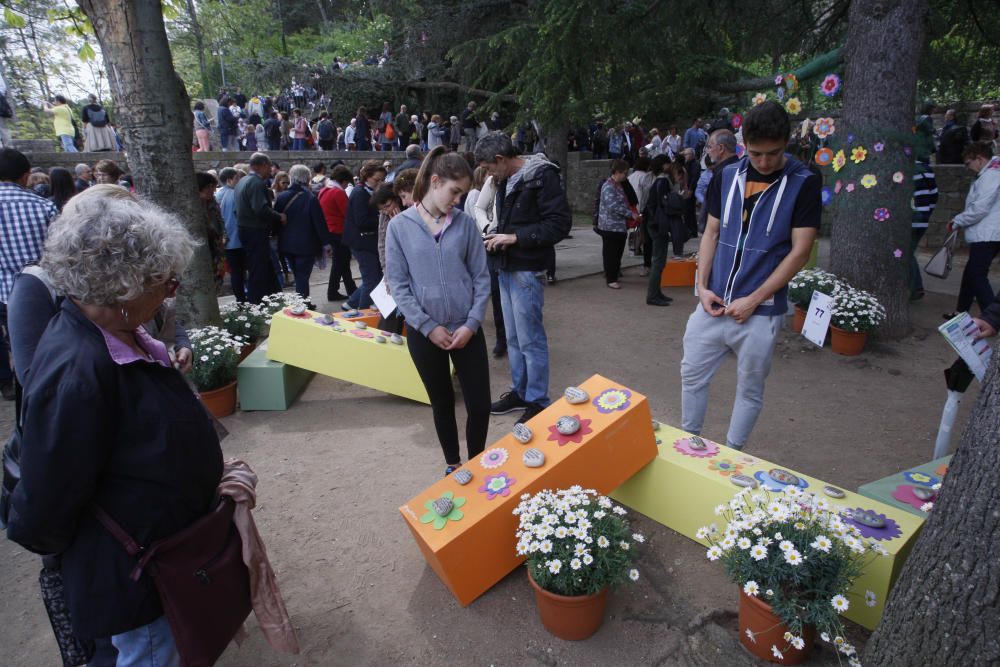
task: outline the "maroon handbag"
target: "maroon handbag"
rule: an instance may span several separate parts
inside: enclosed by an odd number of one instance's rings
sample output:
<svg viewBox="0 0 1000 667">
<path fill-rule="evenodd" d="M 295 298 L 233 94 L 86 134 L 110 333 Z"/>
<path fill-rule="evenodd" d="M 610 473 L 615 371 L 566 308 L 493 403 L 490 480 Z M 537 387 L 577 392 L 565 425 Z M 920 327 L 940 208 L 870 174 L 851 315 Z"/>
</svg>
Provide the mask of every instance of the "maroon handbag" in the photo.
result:
<svg viewBox="0 0 1000 667">
<path fill-rule="evenodd" d="M 239 630 L 252 609 L 249 574 L 242 555 L 242 540 L 233 520 L 235 504 L 229 496 L 222 496 L 216 509 L 187 528 L 146 548 L 139 545 L 120 525 L 98 506 L 93 509 L 99 521 L 138 561 L 130 576 L 136 582 L 145 570 L 155 583 L 179 653 L 182 667 L 209 667 L 215 663 Z"/>
</svg>

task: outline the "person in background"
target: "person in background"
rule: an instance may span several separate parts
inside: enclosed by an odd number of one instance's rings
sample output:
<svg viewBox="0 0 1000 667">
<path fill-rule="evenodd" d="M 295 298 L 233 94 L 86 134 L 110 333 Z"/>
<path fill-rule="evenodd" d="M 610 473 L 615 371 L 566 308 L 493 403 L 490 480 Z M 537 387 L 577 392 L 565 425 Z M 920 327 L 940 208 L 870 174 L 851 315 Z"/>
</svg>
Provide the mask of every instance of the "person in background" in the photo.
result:
<svg viewBox="0 0 1000 667">
<path fill-rule="evenodd" d="M 628 175 L 627 179 L 637 196 L 636 210 L 640 212 L 644 211 L 654 176 L 650 171 L 650 158 L 641 155 L 635 160 L 632 172 Z M 652 255 L 652 241 L 645 220 L 640 225 L 640 232 L 642 236 L 643 254 L 643 265 L 640 271 L 640 276 L 644 277 L 649 275 Z"/>
<path fill-rule="evenodd" d="M 355 118 L 355 138 L 356 150 L 361 151 L 372 151 L 371 138 L 371 128 L 369 119 L 367 115 L 367 108 L 363 106 L 358 109 Z"/>
<path fill-rule="evenodd" d="M 401 105 L 399 113 L 395 116 L 395 123 L 396 141 L 395 150 L 405 150 L 410 143 L 412 129 L 410 116 L 406 105 Z"/>
<path fill-rule="evenodd" d="M 312 175 L 309 184 L 309 189 L 314 195 L 318 195 L 320 191 L 328 186 L 328 179 L 326 175 L 326 166 L 321 160 L 312 166 Z"/>
<path fill-rule="evenodd" d="M 351 250 L 343 241 L 343 232 L 348 203 L 347 187 L 353 180 L 353 175 L 347 165 L 337 165 L 332 171 L 327 187 L 320 191 L 318 199 L 325 218 L 332 248 L 331 268 L 327 291 L 327 300 L 331 302 L 344 300 L 357 289 L 351 271 Z M 343 281 L 346 294 L 339 292 L 341 281 Z"/>
<path fill-rule="evenodd" d="M 278 111 L 273 111 L 268 114 L 266 119 L 263 123 L 263 129 L 269 151 L 274 151 L 280 150 L 282 135 L 282 125 Z"/>
<path fill-rule="evenodd" d="M 221 150 L 226 151 L 236 151 L 238 147 L 239 132 L 238 131 L 238 122 L 230 108 L 233 103 L 231 99 L 227 96 L 220 102 L 217 113 L 217 125 L 220 135 Z"/>
<path fill-rule="evenodd" d="M 481 326 L 489 296 L 489 276 L 480 232 L 473 219 L 454 207 L 469 186 L 472 175 L 467 160 L 438 146 L 428 154 L 416 178 L 412 198 L 418 203 L 393 218 L 389 225 L 386 242 L 386 261 L 394 298 L 408 325 L 407 347 L 431 400 L 435 428 L 446 462 L 445 475 L 449 475 L 462 465 L 450 366 L 454 365 L 468 414 L 466 441 L 468 461 L 482 452 L 485 446 L 489 423 L 490 401 L 489 369 L 485 338 Z"/>
<path fill-rule="evenodd" d="M 371 197 L 387 176 L 385 167 L 375 160 L 368 160 L 363 164 L 359 175 L 361 183 L 350 193 L 342 241 L 348 245 L 361 273 L 361 284 L 341 306 L 345 310 L 367 308 L 373 304 L 369 293 L 383 279 L 378 257 L 378 211 L 369 205 Z"/>
<path fill-rule="evenodd" d="M 463 128 L 457 116 L 451 116 L 449 120 L 449 132 L 448 139 L 451 150 L 457 152 L 462 141 L 463 132 Z"/>
<path fill-rule="evenodd" d="M 49 176 L 50 178 L 50 199 L 61 212 L 65 204 L 76 194 L 76 190 L 72 173 L 65 169 L 60 167 L 55 167 L 50 170 Z"/>
<path fill-rule="evenodd" d="M 962 164 L 962 153 L 970 140 L 968 129 L 965 124 L 965 116 L 952 109 L 948 109 L 945 114 L 943 127 L 940 134 L 937 155 L 937 164 Z"/>
<path fill-rule="evenodd" d="M 948 223 L 948 230 L 961 229 L 969 249 L 969 256 L 962 277 L 955 313 L 945 314 L 946 320 L 959 313 L 971 310 L 974 301 L 978 303 L 981 314 L 994 302 L 994 292 L 989 280 L 989 270 L 992 262 L 1000 251 L 1000 157 L 993 157 L 991 141 L 977 141 L 968 145 L 963 154 L 966 167 L 977 175 L 969 191 L 964 210 Z"/>
<path fill-rule="evenodd" d="M 994 107 L 990 104 L 983 104 L 980 109 L 970 131 L 970 137 L 973 142 L 977 142 L 982 141 L 990 143 L 997 139 L 997 128 L 995 120 L 993 118 Z"/>
<path fill-rule="evenodd" d="M 46 198 L 50 198 L 50 180 L 48 175 L 43 170 L 30 172 L 26 187 L 30 190 L 42 197 Z"/>
<path fill-rule="evenodd" d="M 437 114 L 433 114 L 430 119 L 427 125 L 427 149 L 430 150 L 445 143 L 444 138 L 447 133 L 447 129 L 443 127 L 443 122 L 441 116 Z"/>
<path fill-rule="evenodd" d="M 94 174 L 95 182 L 99 184 L 118 184 L 122 177 L 124 172 L 120 168 L 114 161 L 106 159 L 96 163 L 94 167 Z"/>
<path fill-rule="evenodd" d="M 113 151 L 118 149 L 118 143 L 116 134 L 111 124 L 111 120 L 106 108 L 99 103 L 95 94 L 89 94 L 89 103 L 81 110 L 81 119 L 83 123 L 83 132 L 85 151 L 91 152 Z"/>
<path fill-rule="evenodd" d="M 225 224 L 215 196 L 218 183 L 217 177 L 207 172 L 195 172 L 199 198 L 205 208 L 207 221 L 206 235 L 212 263 L 213 275 L 216 285 L 216 294 L 220 292 L 225 274 Z"/>
<path fill-rule="evenodd" d="M 240 241 L 237 218 L 235 212 L 234 188 L 240 177 L 235 169 L 226 167 L 220 171 L 218 178 L 220 186 L 215 195 L 224 224 L 226 241 L 225 250 L 226 261 L 229 267 L 232 290 L 237 302 L 243 303 L 247 301 L 246 285 L 246 257 Z"/>
<path fill-rule="evenodd" d="M 266 180 L 270 172 L 270 160 L 266 154 L 254 153 L 249 162 L 250 173 L 239 181 L 234 191 L 235 209 L 238 223 L 239 237 L 245 252 L 248 272 L 248 297 L 251 303 L 259 304 L 264 297 L 279 291 L 271 260 L 270 235 L 273 227 L 286 224 L 286 217 L 272 208 Z M 275 182 L 280 180 L 280 173 Z"/>
<path fill-rule="evenodd" d="M 652 160 L 650 170 L 654 177 L 644 211 L 644 217 L 651 239 L 651 270 L 647 286 L 646 305 L 669 306 L 673 299 L 663 294 L 661 286 L 661 277 L 667 258 L 667 245 L 671 229 L 669 215 L 670 196 L 673 190 L 672 184 L 665 169 L 668 164 L 668 157 L 662 153 Z"/>
<path fill-rule="evenodd" d="M 200 101 L 195 102 L 193 109 L 194 125 L 195 134 L 198 142 L 198 152 L 206 152 L 211 150 L 211 144 L 210 140 L 211 134 L 211 124 L 205 111 L 205 107 L 204 102 Z"/>
<path fill-rule="evenodd" d="M 627 177 L 629 169 L 628 163 L 620 159 L 611 162 L 611 174 L 602 187 L 597 228 L 602 240 L 602 250 L 603 268 L 607 286 L 616 290 L 622 288 L 618 281 L 621 271 L 621 262 L 626 243 L 628 223 L 638 217 L 636 213 L 629 205 L 621 184 Z"/>
<path fill-rule="evenodd" d="M 46 101 L 42 107 L 45 112 L 53 117 L 53 125 L 55 134 L 64 152 L 74 153 L 79 152 L 75 145 L 75 130 L 72 110 L 64 96 L 57 94 L 54 98 L 54 105 Z"/>
<path fill-rule="evenodd" d="M 61 554 L 61 570 L 74 634 L 83 639 L 109 639 L 118 652 L 117 665 L 178 664 L 177 648 L 150 573 L 131 579 L 135 561 L 91 513 L 95 502 L 144 545 L 179 533 L 211 510 L 222 471 L 222 455 L 212 421 L 179 372 L 173 368 L 165 347 L 142 329 L 141 323 L 154 317 L 164 300 L 175 293 L 196 244 L 178 220 L 150 203 L 111 198 L 94 198 L 71 215 L 63 215 L 50 231 L 41 265 L 56 292 L 66 297 L 35 348 L 24 396 L 20 457 L 21 477 L 12 494 L 7 536 L 35 553 Z"/>
<path fill-rule="evenodd" d="M 287 221 L 278 232 L 278 252 L 292 268 L 296 292 L 305 299 L 312 309 L 316 307 L 309 301 L 310 293 L 309 281 L 315 261 L 325 246 L 331 245 L 331 241 L 322 209 L 317 199 L 310 190 L 311 170 L 306 165 L 298 164 L 292 166 L 289 171 L 291 186 L 275 200 L 275 211 L 285 214 Z"/>
<path fill-rule="evenodd" d="M 75 179 L 74 183 L 77 193 L 81 192 L 92 185 L 92 171 L 90 166 L 84 163 L 79 163 L 74 167 Z"/>
<path fill-rule="evenodd" d="M 466 210 L 474 219 L 478 228 L 484 236 L 495 233 L 497 224 L 496 207 L 496 189 L 492 178 L 484 166 L 478 166 L 473 173 L 473 185 L 478 192 L 474 198 L 471 192 L 466 201 Z M 496 340 L 492 352 L 493 358 L 501 358 L 507 355 L 507 344 L 499 282 L 500 257 L 487 253 L 487 265 L 490 272 L 491 286 L 491 302 L 495 328 Z M 468 208 L 471 199 L 472 205 L 471 214 Z"/>
<path fill-rule="evenodd" d="M 344 131 L 344 141 L 347 151 L 353 151 L 357 150 L 356 136 L 357 128 L 357 120 L 353 117 L 350 122 L 350 123 Z"/>
</svg>

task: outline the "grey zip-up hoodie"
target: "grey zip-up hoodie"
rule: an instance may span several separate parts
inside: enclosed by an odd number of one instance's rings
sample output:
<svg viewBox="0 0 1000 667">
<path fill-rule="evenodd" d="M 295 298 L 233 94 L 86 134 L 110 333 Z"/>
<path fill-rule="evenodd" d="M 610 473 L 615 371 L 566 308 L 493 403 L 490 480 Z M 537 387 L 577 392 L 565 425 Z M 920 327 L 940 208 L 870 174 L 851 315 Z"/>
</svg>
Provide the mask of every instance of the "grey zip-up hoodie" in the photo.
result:
<svg viewBox="0 0 1000 667">
<path fill-rule="evenodd" d="M 436 242 L 415 207 L 411 207 L 393 218 L 389 224 L 386 236 L 386 272 L 393 296 L 409 327 L 414 328 L 426 337 L 440 324 L 452 332 L 464 324 L 475 333 L 481 325 L 490 295 L 490 279 L 482 237 L 472 218 L 459 209 L 452 209 L 453 219 Z"/>
</svg>

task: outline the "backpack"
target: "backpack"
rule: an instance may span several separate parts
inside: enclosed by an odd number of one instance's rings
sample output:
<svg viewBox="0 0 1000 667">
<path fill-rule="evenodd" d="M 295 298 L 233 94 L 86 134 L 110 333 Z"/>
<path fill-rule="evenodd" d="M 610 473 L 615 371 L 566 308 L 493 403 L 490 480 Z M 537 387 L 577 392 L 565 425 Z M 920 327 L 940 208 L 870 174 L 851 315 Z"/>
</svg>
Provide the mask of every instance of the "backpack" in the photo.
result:
<svg viewBox="0 0 1000 667">
<path fill-rule="evenodd" d="M 396 136 L 394 128 L 392 124 L 387 124 L 384 131 L 384 138 L 389 141 L 394 140 Z"/>
<path fill-rule="evenodd" d="M 334 133 L 332 122 L 328 119 L 324 119 L 318 123 L 317 128 L 319 138 L 324 141 L 333 139 L 333 131 Z"/>
<path fill-rule="evenodd" d="M 108 116 L 105 109 L 102 108 L 98 111 L 94 111 L 88 110 L 88 115 L 89 123 L 95 127 L 100 128 L 107 125 Z"/>
</svg>

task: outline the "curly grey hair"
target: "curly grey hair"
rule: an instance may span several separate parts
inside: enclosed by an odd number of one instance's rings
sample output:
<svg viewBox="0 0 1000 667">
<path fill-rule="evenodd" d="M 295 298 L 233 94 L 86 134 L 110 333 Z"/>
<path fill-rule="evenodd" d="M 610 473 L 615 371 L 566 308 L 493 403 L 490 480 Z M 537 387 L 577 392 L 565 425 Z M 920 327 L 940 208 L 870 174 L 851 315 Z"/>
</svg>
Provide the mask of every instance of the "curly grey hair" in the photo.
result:
<svg viewBox="0 0 1000 667">
<path fill-rule="evenodd" d="M 180 274 L 190 261 L 197 243 L 177 217 L 138 197 L 104 196 L 83 197 L 81 193 L 73 207 L 69 207 L 51 224 L 40 264 L 47 274 L 57 292 L 91 305 L 114 306 L 139 297 L 149 285 L 167 280 L 173 274 Z"/>
<path fill-rule="evenodd" d="M 289 169 L 288 174 L 291 182 L 305 185 L 309 184 L 312 176 L 312 172 L 307 166 L 300 164 L 296 164 Z"/>
</svg>

